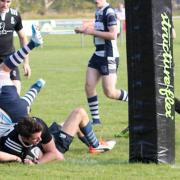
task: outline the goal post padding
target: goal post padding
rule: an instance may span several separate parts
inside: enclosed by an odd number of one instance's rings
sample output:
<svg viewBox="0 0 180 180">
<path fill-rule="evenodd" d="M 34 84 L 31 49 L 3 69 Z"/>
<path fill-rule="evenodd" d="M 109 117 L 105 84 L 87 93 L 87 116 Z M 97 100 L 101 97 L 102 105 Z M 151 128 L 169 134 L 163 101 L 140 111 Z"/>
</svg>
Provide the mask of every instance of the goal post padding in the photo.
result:
<svg viewBox="0 0 180 180">
<path fill-rule="evenodd" d="M 129 144 L 129 162 L 143 162 L 147 163 L 151 162 L 160 163 L 160 162 L 167 163 L 174 163 L 175 159 L 175 123 L 174 100 L 174 81 L 173 72 L 174 68 L 173 57 L 172 32 L 172 11 L 171 0 L 165 0 L 161 1 L 153 0 L 125 0 L 126 16 L 126 27 L 127 31 L 126 33 L 127 53 L 128 75 L 129 107 L 129 129 L 130 133 Z"/>
</svg>

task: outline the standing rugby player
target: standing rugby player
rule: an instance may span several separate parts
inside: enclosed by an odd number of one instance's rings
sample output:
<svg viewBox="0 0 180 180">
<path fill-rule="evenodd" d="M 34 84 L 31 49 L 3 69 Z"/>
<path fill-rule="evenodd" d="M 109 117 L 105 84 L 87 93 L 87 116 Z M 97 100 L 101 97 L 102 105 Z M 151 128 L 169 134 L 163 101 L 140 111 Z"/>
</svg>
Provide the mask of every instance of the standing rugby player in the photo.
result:
<svg viewBox="0 0 180 180">
<path fill-rule="evenodd" d="M 10 6 L 12 2 L 12 0 L 0 0 L 0 63 L 1 63 L 9 56 L 15 52 L 15 50 L 13 40 L 13 35 L 14 31 L 16 31 L 19 38 L 19 40 L 21 47 L 22 47 L 28 43 L 28 41 L 23 28 L 22 23 L 21 17 L 18 11 L 14 9 L 10 8 Z M 16 66 L 14 69 L 12 69 L 10 76 L 17 89 L 17 91 L 20 95 L 21 88 L 21 86 L 19 70 Z M 29 65 L 28 54 L 25 58 L 23 65 L 24 73 L 28 78 L 31 76 L 31 69 Z"/>
<path fill-rule="evenodd" d="M 86 77 L 85 89 L 88 103 L 92 117 L 93 124 L 100 124 L 99 108 L 98 101 L 98 96 L 96 91 L 96 87 L 100 79 L 102 79 L 102 85 L 104 93 L 108 98 L 123 101 L 128 101 L 128 93 L 124 90 L 116 89 L 117 75 L 117 71 L 119 63 L 119 54 L 117 44 L 117 21 L 115 12 L 108 2 L 107 4 L 106 0 L 95 0 L 96 7 L 97 7 L 95 15 L 95 25 L 94 29 L 88 27 L 82 28 L 76 28 L 75 31 L 77 33 L 82 33 L 88 35 L 92 35 L 94 38 L 94 44 L 96 49 L 89 62 L 87 70 Z"/>
</svg>

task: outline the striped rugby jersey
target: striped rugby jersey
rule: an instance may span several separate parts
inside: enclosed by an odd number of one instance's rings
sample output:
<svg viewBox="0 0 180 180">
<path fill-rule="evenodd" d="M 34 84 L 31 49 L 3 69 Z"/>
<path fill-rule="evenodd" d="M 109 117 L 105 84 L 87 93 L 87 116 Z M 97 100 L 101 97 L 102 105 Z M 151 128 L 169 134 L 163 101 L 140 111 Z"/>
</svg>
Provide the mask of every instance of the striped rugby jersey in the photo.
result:
<svg viewBox="0 0 180 180">
<path fill-rule="evenodd" d="M 21 137 L 17 131 L 16 127 L 15 125 L 15 129 L 6 136 L 2 137 L 1 136 L 0 147 L 0 151 L 6 152 L 20 157 L 21 158 L 23 158 L 25 152 L 26 153 L 31 147 L 32 149 L 33 145 L 28 145 L 24 144 Z M 43 125 L 43 129 L 42 134 L 41 136 L 42 140 L 38 145 L 42 144 L 46 144 L 50 142 L 52 138 L 51 134 L 50 134 L 47 126 L 45 122 L 42 120 L 38 118 L 35 118 L 37 121 Z"/>
<path fill-rule="evenodd" d="M 95 19 L 95 24 L 94 26 L 95 30 L 106 32 L 108 32 L 108 27 L 115 25 L 117 25 L 117 21 L 115 12 L 113 8 L 112 8 L 107 2 L 104 7 L 96 10 Z M 97 56 L 106 57 L 119 57 L 119 54 L 117 45 L 117 41 L 115 40 L 105 40 L 102 38 L 94 36 L 94 43 L 96 47 L 96 49 L 95 53 Z"/>
</svg>

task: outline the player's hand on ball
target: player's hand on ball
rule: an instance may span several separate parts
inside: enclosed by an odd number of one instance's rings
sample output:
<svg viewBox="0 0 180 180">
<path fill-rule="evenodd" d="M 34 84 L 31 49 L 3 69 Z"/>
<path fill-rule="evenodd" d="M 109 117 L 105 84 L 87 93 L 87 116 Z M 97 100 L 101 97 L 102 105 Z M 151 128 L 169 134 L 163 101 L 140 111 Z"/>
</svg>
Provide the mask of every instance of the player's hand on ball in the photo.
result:
<svg viewBox="0 0 180 180">
<path fill-rule="evenodd" d="M 30 149 L 24 154 L 24 159 L 23 157 L 24 161 L 23 159 L 24 164 L 30 164 L 30 165 L 34 164 L 38 164 L 40 162 L 38 161 L 43 155 L 43 153 L 40 148 L 36 146 L 37 147 L 34 147 Z"/>
</svg>

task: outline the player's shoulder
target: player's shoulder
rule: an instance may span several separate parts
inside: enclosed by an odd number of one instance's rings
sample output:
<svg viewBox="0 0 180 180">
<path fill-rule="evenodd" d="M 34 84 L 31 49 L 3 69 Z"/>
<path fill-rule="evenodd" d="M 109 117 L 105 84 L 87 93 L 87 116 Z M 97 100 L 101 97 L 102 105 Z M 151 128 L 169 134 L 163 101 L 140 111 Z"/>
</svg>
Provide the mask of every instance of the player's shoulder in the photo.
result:
<svg viewBox="0 0 180 180">
<path fill-rule="evenodd" d="M 8 134 L 0 138 L 2 139 L 10 141 L 19 142 L 18 136 L 17 125 L 18 124 L 15 124 L 14 129 Z"/>
<path fill-rule="evenodd" d="M 9 12 L 10 14 L 14 16 L 19 16 L 20 15 L 18 11 L 18 10 L 11 8 L 10 7 Z"/>
<path fill-rule="evenodd" d="M 110 6 L 108 6 L 106 10 L 106 15 L 112 14 L 110 15 L 114 14 L 115 16 L 115 10 Z"/>
</svg>

